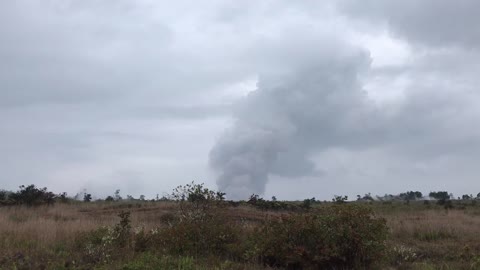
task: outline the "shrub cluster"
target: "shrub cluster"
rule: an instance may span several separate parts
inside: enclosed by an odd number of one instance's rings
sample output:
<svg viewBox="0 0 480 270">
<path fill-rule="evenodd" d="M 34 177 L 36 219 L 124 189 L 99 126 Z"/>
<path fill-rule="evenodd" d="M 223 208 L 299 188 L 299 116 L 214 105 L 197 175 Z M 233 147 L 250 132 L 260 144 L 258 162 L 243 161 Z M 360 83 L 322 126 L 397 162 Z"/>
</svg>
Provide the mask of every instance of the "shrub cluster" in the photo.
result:
<svg viewBox="0 0 480 270">
<path fill-rule="evenodd" d="M 72 199 L 68 197 L 66 192 L 58 194 L 48 191 L 46 187 L 42 188 L 38 188 L 32 184 L 27 186 L 23 185 L 19 186 L 19 190 L 15 192 L 12 191 L 0 190 L 0 206 L 22 205 L 29 206 L 52 205 L 56 202 L 65 203 L 69 203 Z"/>
<path fill-rule="evenodd" d="M 279 201 L 275 199 L 271 200 L 266 200 L 260 197 L 259 195 L 253 194 L 253 196 L 252 194 L 247 202 L 249 205 L 253 206 L 258 209 L 265 210 L 289 210 L 287 209 L 293 210 L 294 206 L 291 205 L 285 202 Z"/>
<path fill-rule="evenodd" d="M 314 196 L 313 198 L 309 199 L 304 199 L 301 205 L 300 206 L 301 208 L 305 210 L 309 210 L 311 209 L 313 204 L 314 204 L 318 202 L 316 200 Z"/>
<path fill-rule="evenodd" d="M 228 219 L 222 192 L 217 193 L 194 183 L 176 188 L 171 197 L 176 200 L 178 212 L 169 215 L 159 227 L 149 230 L 142 227 L 132 229 L 129 213 L 123 212 L 119 215 L 121 221 L 113 227 L 104 227 L 87 234 L 80 243 L 85 252 L 83 262 L 92 264 L 107 263 L 126 251 L 136 254 L 150 254 L 154 253 L 166 258 L 180 258 L 233 260 L 239 263 L 259 263 L 274 267 L 284 267 L 290 269 L 353 269 L 369 267 L 384 255 L 387 228 L 384 220 L 376 217 L 370 209 L 364 206 L 347 204 L 348 203 L 325 205 L 306 212 L 287 212 L 280 217 L 268 217 L 262 224 L 252 227 Z M 131 264 L 130 268 L 138 267 Z"/>
<path fill-rule="evenodd" d="M 122 253 L 126 249 L 133 247 L 133 236 L 131 228 L 130 212 L 121 211 L 118 216 L 121 220 L 114 226 L 105 226 L 90 232 L 80 235 L 77 240 L 77 244 L 80 249 L 84 250 L 83 263 L 108 263 L 115 257 Z"/>
<path fill-rule="evenodd" d="M 442 200 L 445 201 L 451 199 L 450 196 L 447 191 L 440 191 L 436 192 L 430 192 L 429 195 L 431 197 L 438 200 Z"/>
<path fill-rule="evenodd" d="M 418 200 L 422 198 L 423 196 L 423 194 L 419 191 L 408 191 L 404 193 L 400 193 L 399 197 L 403 200 Z"/>
<path fill-rule="evenodd" d="M 270 219 L 261 226 L 257 228 L 252 236 L 253 247 L 257 258 L 271 266 L 301 269 L 305 268 L 326 269 L 347 269 L 367 267 L 384 255 L 387 228 L 385 220 L 374 216 L 371 210 L 363 206 L 347 205 L 331 205 L 313 213 L 285 215 L 278 219 Z"/>
<path fill-rule="evenodd" d="M 7 200 L 9 196 L 12 192 L 11 192 L 4 190 L 0 190 L 0 205 L 6 204 Z"/>
<path fill-rule="evenodd" d="M 20 204 L 30 206 L 35 206 L 44 204 L 51 205 L 55 203 L 56 195 L 45 188 L 38 188 L 34 185 L 30 185 L 26 186 L 20 186 L 20 190 L 14 193 L 9 194 L 8 199 L 8 203 L 13 204 L 19 205 Z"/>
<path fill-rule="evenodd" d="M 175 189 L 171 196 L 178 204 L 177 218 L 171 218 L 168 226 L 160 231 L 159 240 L 159 244 L 171 254 L 198 256 L 213 255 L 218 256 L 228 254 L 229 247 L 237 240 L 238 232 L 236 224 L 226 219 L 223 212 L 226 205 L 224 198 L 225 193 L 217 192 L 204 187 L 203 184 L 194 184 L 193 182 L 184 186 L 180 186 Z"/>
<path fill-rule="evenodd" d="M 225 256 L 230 255 L 232 248 L 238 239 L 240 231 L 234 223 L 223 220 L 223 216 L 212 216 L 202 220 L 190 220 L 180 219 L 171 226 L 160 230 L 156 243 L 160 247 L 169 254 L 178 255 L 184 255 L 197 257 L 200 256 Z"/>
</svg>

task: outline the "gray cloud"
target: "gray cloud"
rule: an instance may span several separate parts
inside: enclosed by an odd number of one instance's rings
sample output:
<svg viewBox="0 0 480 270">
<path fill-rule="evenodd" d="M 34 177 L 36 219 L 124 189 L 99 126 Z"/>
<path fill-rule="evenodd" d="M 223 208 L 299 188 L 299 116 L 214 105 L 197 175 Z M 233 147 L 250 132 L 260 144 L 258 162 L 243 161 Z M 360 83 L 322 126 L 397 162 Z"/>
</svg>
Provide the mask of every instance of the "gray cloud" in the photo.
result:
<svg viewBox="0 0 480 270">
<path fill-rule="evenodd" d="M 478 36 L 475 1 L 434 1 L 387 3 L 372 0 L 360 3 L 345 1 L 205 1 L 200 5 L 187 1 L 164 2 L 160 1 L 34 1 L 21 0 L 0 2 L 0 150 L 1 188 L 14 188 L 21 184 L 32 183 L 71 193 L 86 188 L 105 194 L 119 188 L 126 193 L 161 193 L 193 179 L 215 185 L 214 177 L 219 176 L 217 185 L 232 196 L 244 198 L 254 192 L 293 198 L 304 196 L 327 197 L 340 192 L 397 192 L 405 188 L 446 188 L 460 192 L 466 188 L 480 188 L 475 181 L 476 167 L 473 161 L 479 154 L 478 132 L 473 127 L 480 117 L 478 88 Z M 383 38 L 405 49 L 400 55 L 382 43 Z M 450 185 L 451 178 L 464 178 L 462 185 Z M 375 40 L 366 45 L 364 38 Z M 377 97 L 388 96 L 386 101 Z"/>
<path fill-rule="evenodd" d="M 228 110 L 230 99 L 218 93 L 245 77 L 233 63 L 230 69 L 224 69 L 215 62 L 206 61 L 221 57 L 202 48 L 197 52 L 185 46 L 189 27 L 168 19 L 169 14 L 143 1 L 133 5 L 129 0 L 108 4 L 91 1 L 18 1 L 0 3 L 0 123 L 2 131 L 0 146 L 2 153 L 2 188 L 14 188 L 20 184 L 31 183 L 50 186 L 54 189 L 75 192 L 87 185 L 91 188 L 110 189 L 126 185 L 124 181 L 132 181 L 132 177 L 118 177 L 117 171 L 148 171 L 147 182 L 159 189 L 167 190 L 194 177 L 205 179 L 208 174 L 202 166 L 210 137 L 214 137 L 216 129 L 220 129 Z M 193 136 L 198 143 L 206 144 L 206 150 L 181 156 L 178 147 L 190 143 Z M 194 175 L 188 176 L 170 169 L 174 160 L 191 167 Z M 154 184 L 155 177 L 167 184 Z M 144 160 L 139 163 L 124 160 Z M 202 148 L 190 146 L 191 151 Z M 197 163 L 189 162 L 193 158 Z M 211 125 L 207 131 L 202 130 Z"/>
<path fill-rule="evenodd" d="M 478 48 L 480 44 L 480 30 L 475 26 L 478 22 L 478 17 L 477 12 L 480 8 L 480 2 L 473 0 L 466 0 L 454 1 L 442 0 L 438 1 L 434 0 L 414 1 L 416 0 L 396 1 L 383 1 L 379 0 L 355 1 L 346 0 L 348 1 L 340 1 L 340 9 L 345 11 L 351 15 L 356 16 L 373 24 L 386 24 L 393 33 L 395 35 L 406 39 L 410 42 L 421 44 L 428 46 L 460 46 L 468 48 Z"/>
</svg>

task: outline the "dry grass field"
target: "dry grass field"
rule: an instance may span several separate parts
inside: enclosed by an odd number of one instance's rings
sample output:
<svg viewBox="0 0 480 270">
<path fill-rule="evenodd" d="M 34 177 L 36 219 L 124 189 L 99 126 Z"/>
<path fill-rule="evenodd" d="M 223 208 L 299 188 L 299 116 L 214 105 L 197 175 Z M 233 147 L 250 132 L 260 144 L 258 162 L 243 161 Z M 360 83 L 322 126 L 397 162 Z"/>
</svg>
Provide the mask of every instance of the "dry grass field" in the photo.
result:
<svg viewBox="0 0 480 270">
<path fill-rule="evenodd" d="M 172 202 L 104 202 L 57 204 L 53 206 L 26 207 L 22 206 L 0 207 L 0 269 L 85 269 L 78 265 L 73 267 L 75 255 L 84 251 L 78 244 L 79 235 L 94 231 L 103 226 L 115 226 L 119 221 L 118 213 L 122 211 L 130 211 L 132 231 L 142 227 L 147 231 L 164 226 L 179 206 Z M 398 202 L 385 204 L 380 202 L 360 203 L 352 204 L 366 204 L 373 209 L 377 216 L 385 218 L 389 229 L 387 242 L 388 256 L 375 267 L 381 269 L 480 269 L 480 207 L 473 204 L 455 202 L 453 209 L 446 209 L 433 203 L 427 205 L 421 202 L 413 202 L 409 204 Z M 222 210 L 227 218 L 253 228 L 265 219 L 287 214 L 288 211 L 273 211 L 259 210 L 247 205 L 242 205 L 235 207 L 231 206 Z M 138 269 L 136 268 L 122 268 L 125 263 L 135 259 L 138 254 L 128 252 L 118 261 L 97 265 L 94 269 Z M 226 264 L 218 263 L 216 269 L 266 269 L 262 264 Z M 171 269 L 190 269 L 188 265 L 193 265 L 195 269 L 210 269 L 209 265 L 201 268 L 198 260 L 187 262 L 192 258 L 187 258 L 186 266 L 175 266 Z M 331 203 L 321 203 L 313 207 L 323 207 Z"/>
<path fill-rule="evenodd" d="M 179 209 L 174 202 L 99 202 L 91 203 L 75 202 L 66 204 L 56 204 L 52 206 L 40 206 L 36 207 L 18 206 L 0 207 L 0 269 L 48 269 L 52 261 L 58 261 L 56 269 L 67 269 L 72 268 L 68 264 L 71 260 L 70 255 L 84 252 L 76 243 L 81 235 L 107 226 L 112 227 L 119 222 L 118 214 L 123 211 L 131 212 L 131 223 L 133 230 L 141 228 L 147 231 L 166 226 L 169 217 Z M 254 224 L 261 221 L 266 215 L 278 217 L 278 213 L 267 213 L 243 206 L 230 209 L 223 209 L 223 212 L 233 219 L 250 224 Z M 120 269 L 120 265 L 112 265 L 107 264 L 94 269 Z M 252 269 L 259 266 L 241 263 L 240 268 Z M 190 269 L 188 261 L 186 266 L 177 269 Z M 125 254 L 128 258 L 124 261 L 129 261 L 132 254 Z M 76 265 L 78 269 L 92 269 Z M 190 264 L 197 269 L 196 261 Z M 67 267 L 62 267 L 63 262 L 67 262 Z M 172 264 L 177 264 L 176 260 Z"/>
<path fill-rule="evenodd" d="M 461 205 L 455 208 L 446 210 L 442 207 L 434 205 L 424 206 L 422 202 L 417 205 L 405 206 L 401 206 L 395 209 L 395 206 L 383 207 L 377 210 L 387 220 L 387 224 L 391 231 L 389 239 L 389 246 L 398 248 L 403 247 L 407 249 L 406 253 L 414 253 L 416 257 L 406 260 L 410 263 L 401 263 L 399 268 L 410 269 L 480 269 L 480 208 L 476 206 L 467 206 Z M 402 262 L 401 257 L 398 262 Z"/>
</svg>

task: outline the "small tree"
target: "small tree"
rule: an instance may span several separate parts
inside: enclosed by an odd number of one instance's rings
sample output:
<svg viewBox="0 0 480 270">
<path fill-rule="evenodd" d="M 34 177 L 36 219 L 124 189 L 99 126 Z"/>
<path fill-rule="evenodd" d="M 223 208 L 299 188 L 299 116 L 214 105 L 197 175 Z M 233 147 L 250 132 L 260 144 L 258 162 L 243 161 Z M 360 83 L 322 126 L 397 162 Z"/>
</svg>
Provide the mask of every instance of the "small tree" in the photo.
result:
<svg viewBox="0 0 480 270">
<path fill-rule="evenodd" d="M 67 193 L 65 192 L 62 193 L 57 196 L 57 197 L 60 203 L 68 203 L 69 199 Z"/>
<path fill-rule="evenodd" d="M 365 194 L 362 198 L 360 195 L 357 195 L 357 201 L 372 201 L 374 200 L 372 196 L 371 197 L 371 193 L 369 193 Z"/>
<path fill-rule="evenodd" d="M 224 197 L 225 193 L 215 191 L 205 188 L 203 184 L 196 184 L 193 182 L 184 186 L 179 186 L 172 191 L 171 198 L 178 204 L 178 216 L 171 220 L 168 227 L 161 232 L 161 237 L 165 249 L 176 254 L 182 254 L 195 256 L 213 254 L 220 254 L 225 253 L 236 240 L 237 235 L 236 231 L 237 225 L 235 222 L 231 222 L 221 209 L 225 206 Z"/>
<path fill-rule="evenodd" d="M 91 202 L 92 198 L 91 194 L 88 193 L 84 193 L 83 201 L 86 202 Z"/>
<path fill-rule="evenodd" d="M 172 199 L 179 202 L 180 214 L 182 218 L 195 219 L 202 219 L 209 215 L 211 209 L 216 207 L 224 201 L 225 193 L 219 192 L 214 191 L 204 187 L 204 184 L 196 184 L 193 182 L 183 186 L 181 185 L 174 189 L 171 195 Z"/>
<path fill-rule="evenodd" d="M 0 201 L 6 201 L 8 197 L 8 192 L 4 190 L 0 190 Z"/>
<path fill-rule="evenodd" d="M 251 204 L 255 204 L 257 201 L 262 200 L 264 199 L 262 198 L 260 198 L 260 196 L 256 194 L 252 194 L 249 198 L 247 202 L 247 203 Z"/>
<path fill-rule="evenodd" d="M 429 195 L 431 197 L 438 200 L 449 200 L 450 198 L 450 196 L 447 191 L 438 191 L 436 192 L 430 192 Z"/>
<path fill-rule="evenodd" d="M 406 193 L 402 193 L 398 196 L 403 200 L 417 200 L 422 198 L 423 196 L 423 194 L 419 191 L 407 191 Z"/>
<path fill-rule="evenodd" d="M 312 204 L 316 202 L 315 197 L 314 197 L 310 199 L 307 199 L 303 200 L 303 201 L 300 207 L 306 210 L 307 210 L 311 209 L 312 205 Z"/>
<path fill-rule="evenodd" d="M 16 204 L 23 204 L 29 206 L 34 206 L 44 204 L 52 205 L 55 201 L 55 195 L 51 192 L 47 191 L 47 188 L 36 188 L 34 184 L 27 186 L 23 186 L 25 185 L 20 186 L 20 190 L 12 194 L 8 197 Z"/>
<path fill-rule="evenodd" d="M 348 196 L 342 196 L 334 195 L 334 198 L 331 200 L 335 203 L 341 204 L 347 202 L 348 200 Z"/>
<path fill-rule="evenodd" d="M 130 216 L 130 212 L 126 211 L 122 211 L 118 216 L 120 218 L 120 222 L 119 223 L 115 225 L 114 230 L 116 236 L 116 240 L 117 244 L 121 247 L 123 247 L 127 246 L 130 238 L 131 224 Z"/>
<path fill-rule="evenodd" d="M 114 194 L 114 197 L 116 201 L 119 201 L 123 199 L 120 195 L 120 189 L 117 189 Z"/>
</svg>

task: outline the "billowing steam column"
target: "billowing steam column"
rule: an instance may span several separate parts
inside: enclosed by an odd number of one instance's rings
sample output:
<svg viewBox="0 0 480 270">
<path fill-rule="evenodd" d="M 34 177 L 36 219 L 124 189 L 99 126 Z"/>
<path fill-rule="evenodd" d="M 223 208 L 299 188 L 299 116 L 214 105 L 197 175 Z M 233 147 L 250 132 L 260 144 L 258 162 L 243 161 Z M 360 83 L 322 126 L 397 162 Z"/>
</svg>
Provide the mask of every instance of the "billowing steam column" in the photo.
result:
<svg viewBox="0 0 480 270">
<path fill-rule="evenodd" d="M 370 62 L 368 54 L 339 42 L 325 41 L 312 41 L 316 46 L 307 46 L 311 49 L 289 48 L 278 50 L 278 55 L 268 56 L 278 58 L 265 60 L 276 64 L 269 69 L 268 65 L 260 72 L 257 89 L 240 101 L 234 113 L 234 125 L 223 134 L 210 152 L 210 165 L 218 174 L 217 184 L 219 189 L 227 193 L 229 199 L 247 199 L 252 193 L 263 194 L 270 175 L 279 175 L 293 179 L 314 173 L 317 167 L 310 160 L 311 154 L 337 145 L 361 143 L 365 142 L 370 124 L 366 122 L 373 113 L 366 94 L 362 89 L 358 80 L 359 73 L 368 69 Z M 355 140 L 350 139 L 355 135 Z"/>
</svg>

